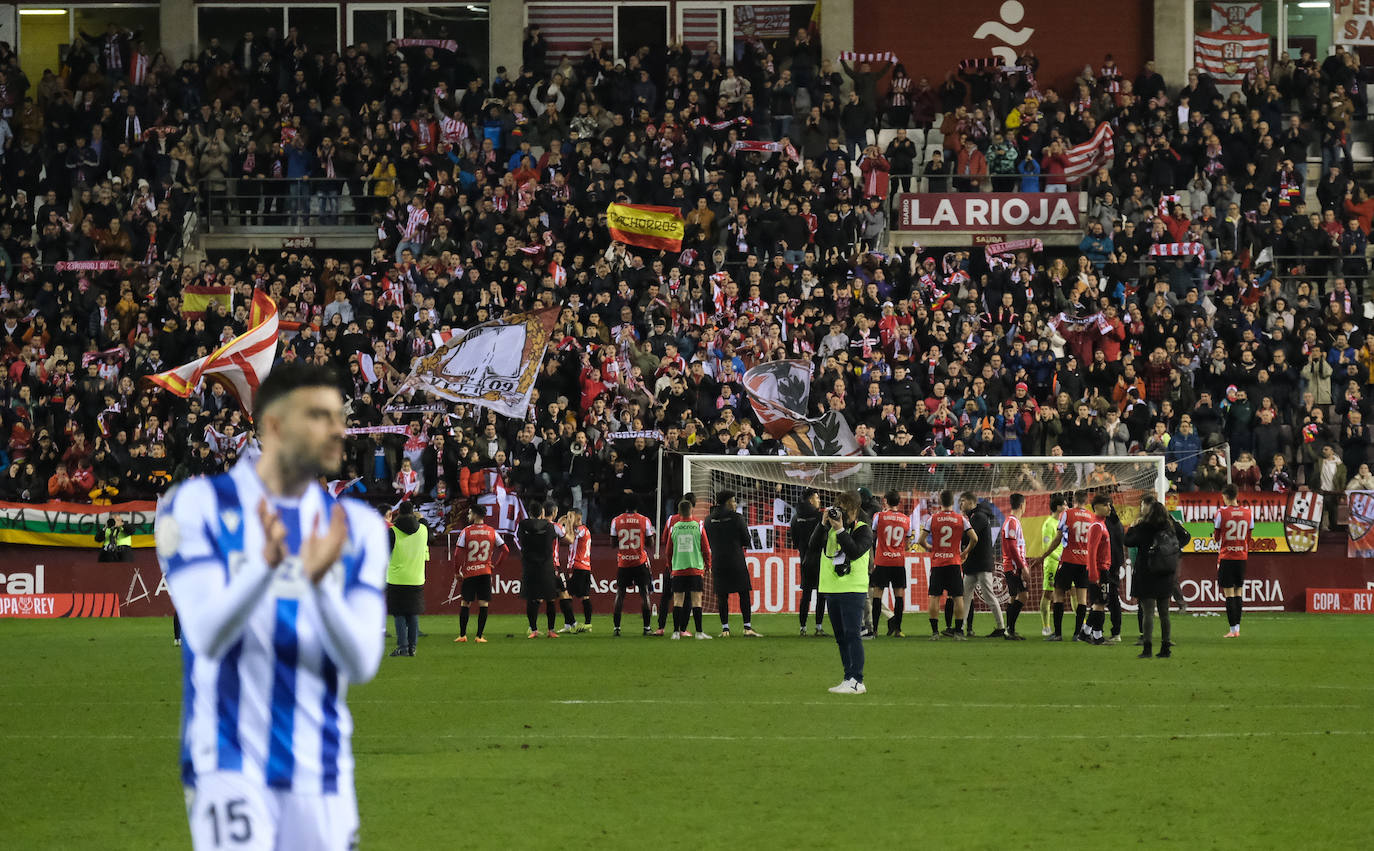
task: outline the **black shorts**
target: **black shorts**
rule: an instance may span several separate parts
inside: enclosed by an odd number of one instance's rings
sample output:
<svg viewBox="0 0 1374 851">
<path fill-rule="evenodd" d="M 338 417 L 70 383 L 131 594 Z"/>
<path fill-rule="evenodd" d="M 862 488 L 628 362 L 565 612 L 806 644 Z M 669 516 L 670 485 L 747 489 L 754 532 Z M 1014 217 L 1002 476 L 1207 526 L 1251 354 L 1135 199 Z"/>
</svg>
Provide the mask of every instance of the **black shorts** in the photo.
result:
<svg viewBox="0 0 1374 851">
<path fill-rule="evenodd" d="M 560 594 L 567 591 L 567 583 L 564 573 L 560 570 L 555 571 L 555 591 Z"/>
<path fill-rule="evenodd" d="M 880 565 L 874 567 L 870 575 L 869 588 L 882 588 L 905 589 L 908 584 L 908 572 L 905 566 Z"/>
<path fill-rule="evenodd" d="M 635 567 L 619 568 L 617 572 L 617 587 L 622 591 L 626 591 L 633 586 L 647 592 L 652 590 L 652 582 L 650 570 L 646 563 Z"/>
<path fill-rule="evenodd" d="M 1019 572 L 1020 571 L 1004 573 L 1004 580 L 1008 594 L 1013 598 L 1027 591 L 1027 587 Z"/>
<path fill-rule="evenodd" d="M 1219 588 L 1241 588 L 1245 580 L 1246 560 L 1219 559 L 1217 574 Z"/>
<path fill-rule="evenodd" d="M 960 565 L 952 565 L 932 566 L 930 570 L 929 597 L 936 598 L 947 592 L 952 597 L 962 597 L 964 593 L 963 574 Z"/>
<path fill-rule="evenodd" d="M 727 594 L 748 593 L 752 592 L 752 580 L 747 568 L 735 566 L 713 571 L 713 585 L 717 594 Z"/>
<path fill-rule="evenodd" d="M 819 585 L 820 571 L 819 560 L 814 563 L 809 565 L 805 562 L 800 563 L 800 581 L 802 590 L 809 591 L 816 591 Z"/>
<path fill-rule="evenodd" d="M 490 574 L 471 576 L 463 579 L 460 586 L 460 599 L 465 602 L 485 601 L 489 602 L 492 597 L 492 578 Z"/>
<path fill-rule="evenodd" d="M 1072 588 L 1086 588 L 1090 586 L 1086 565 L 1081 565 L 1061 562 L 1056 573 L 1055 586 L 1055 591 L 1066 591 Z"/>
<path fill-rule="evenodd" d="M 591 597 L 592 589 L 592 572 L 587 570 L 573 570 L 567 581 L 567 589 L 571 596 L 577 598 Z"/>
<path fill-rule="evenodd" d="M 679 574 L 672 575 L 672 592 L 677 593 L 700 592 L 704 589 L 704 577 L 701 575 Z"/>
<path fill-rule="evenodd" d="M 1112 591 L 1112 585 L 1107 579 L 1103 578 L 1099 582 L 1091 583 L 1088 587 L 1088 604 L 1094 606 L 1106 606 L 1110 599 Z"/>
</svg>

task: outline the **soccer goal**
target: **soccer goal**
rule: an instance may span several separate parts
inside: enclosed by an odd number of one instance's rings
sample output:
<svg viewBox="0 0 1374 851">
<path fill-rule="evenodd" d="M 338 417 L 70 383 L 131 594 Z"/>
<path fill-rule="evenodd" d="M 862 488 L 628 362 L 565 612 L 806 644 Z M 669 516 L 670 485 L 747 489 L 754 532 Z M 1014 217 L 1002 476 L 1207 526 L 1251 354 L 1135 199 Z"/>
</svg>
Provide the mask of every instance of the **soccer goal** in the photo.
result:
<svg viewBox="0 0 1374 851">
<path fill-rule="evenodd" d="M 1082 489 L 1109 493 L 1124 524 L 1136 519 L 1140 498 L 1149 493 L 1163 500 L 1167 490 L 1164 456 L 1040 457 L 890 457 L 827 458 L 809 457 L 684 455 L 682 488 L 696 497 L 695 517 L 704 518 L 719 491 L 733 491 L 750 530 L 751 545 L 747 558 L 754 580 L 754 610 L 767 613 L 797 612 L 800 598 L 800 569 L 789 529 L 794 511 L 808 487 L 819 491 L 823 505 L 831 505 L 838 493 L 865 488 L 879 504 L 889 490 L 901 495 L 900 510 L 912 517 L 912 530 L 919 530 L 938 503 L 939 491 L 971 492 L 989 503 L 997 520 L 992 532 L 997 535 L 1013 492 L 1027 496 L 1022 521 L 1028 558 L 1032 560 L 1031 607 L 1038 607 L 1044 582 L 1040 559 L 1052 534 L 1051 505 L 1052 497 Z M 918 549 L 907 556 L 908 582 L 906 608 L 925 608 L 928 592 L 928 553 Z M 717 600 L 708 574 L 704 605 L 714 612 Z M 994 584 L 1006 602 L 999 569 Z"/>
</svg>

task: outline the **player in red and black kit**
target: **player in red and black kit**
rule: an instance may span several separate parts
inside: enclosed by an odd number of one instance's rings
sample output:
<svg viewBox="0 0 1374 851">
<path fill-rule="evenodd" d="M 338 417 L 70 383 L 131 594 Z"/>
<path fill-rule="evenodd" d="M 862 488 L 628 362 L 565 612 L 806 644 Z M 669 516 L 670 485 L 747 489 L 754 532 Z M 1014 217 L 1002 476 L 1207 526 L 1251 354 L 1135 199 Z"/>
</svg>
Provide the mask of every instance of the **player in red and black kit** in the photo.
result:
<svg viewBox="0 0 1374 851">
<path fill-rule="evenodd" d="M 573 507 L 564 518 L 572 534 L 569 557 L 571 571 L 567 580 L 567 592 L 570 597 L 581 601 L 583 614 L 583 622 L 578 628 L 578 632 L 590 632 L 592 628 L 591 622 L 592 612 L 591 596 L 593 579 L 590 556 L 591 532 L 583 523 L 583 519 L 579 509 Z"/>
<path fill-rule="evenodd" d="M 1020 641 L 1025 639 L 1016 632 L 1016 623 L 1020 613 L 1028 601 L 1029 570 L 1025 552 L 1025 541 L 1020 519 L 1024 511 L 1025 495 L 1020 493 L 1012 493 L 1009 498 L 1009 510 L 1000 531 L 1002 566 L 1006 588 L 1011 599 L 1007 612 L 1007 630 L 1004 637 L 1008 640 Z"/>
<path fill-rule="evenodd" d="M 1229 628 L 1225 638 L 1239 638 L 1243 606 L 1243 590 L 1249 546 L 1253 534 L 1254 522 L 1252 509 L 1238 505 L 1238 488 L 1233 484 L 1227 484 L 1222 491 L 1224 504 L 1215 517 L 1213 536 L 1219 545 L 1218 584 L 1225 599 Z"/>
<path fill-rule="evenodd" d="M 1081 490 L 1074 493 L 1073 506 L 1065 511 L 1054 538 L 1046 552 L 1053 552 L 1062 543 L 1064 547 L 1055 581 L 1053 612 L 1054 633 L 1046 638 L 1047 641 L 1062 641 L 1062 628 L 1066 602 L 1072 589 L 1076 603 L 1073 641 L 1081 640 L 1081 629 L 1086 619 L 1087 607 L 1087 593 L 1090 582 L 1087 568 L 1089 535 L 1091 528 L 1097 520 L 1096 515 L 1087 507 L 1088 491 Z"/>
<path fill-rule="evenodd" d="M 485 510 L 484 506 L 476 506 L 470 510 L 470 525 L 461 530 L 457 543 L 460 562 L 460 575 L 461 581 L 459 594 L 460 634 L 454 643 L 466 643 L 471 604 L 476 603 L 479 609 L 475 643 L 487 643 L 484 634 L 492 592 L 492 570 L 507 555 L 507 549 L 496 530 L 484 524 Z"/>
<path fill-rule="evenodd" d="M 939 625 L 940 602 L 942 594 L 948 594 L 955 602 L 955 626 L 942 634 L 954 640 L 966 640 L 963 631 L 963 603 L 964 585 L 962 565 L 977 541 L 977 534 L 972 529 L 965 515 L 954 509 L 954 492 L 948 488 L 940 492 L 940 508 L 931 515 L 924 529 L 922 543 L 931 554 L 931 564 L 929 576 L 929 602 L 928 615 L 932 632 L 931 640 L 938 640 L 941 636 Z"/>
<path fill-rule="evenodd" d="M 632 586 L 636 587 L 641 597 L 642 607 L 643 633 L 646 637 L 651 634 L 651 578 L 648 555 L 649 543 L 655 533 L 652 523 L 648 518 L 631 509 L 613 519 L 610 529 L 617 553 L 617 588 L 613 611 L 614 636 L 620 636 L 624 600 L 627 589 Z"/>
<path fill-rule="evenodd" d="M 911 543 L 911 517 L 899 509 L 901 498 L 897 491 L 889 490 L 884 496 L 886 508 L 874 516 L 873 525 L 875 537 L 874 567 L 870 574 L 869 590 L 875 631 L 881 616 L 883 592 L 890 587 L 894 598 L 892 614 L 889 620 L 886 635 L 890 637 L 905 637 L 901 630 L 908 576 L 906 564 L 906 555 Z"/>
<path fill-rule="evenodd" d="M 1086 566 L 1088 573 L 1091 610 L 1088 614 L 1082 639 L 1099 646 L 1107 644 L 1103 632 L 1109 595 L 1113 592 L 1109 577 L 1112 566 L 1110 535 L 1104 519 L 1111 513 L 1111 499 L 1106 493 L 1099 493 L 1092 498 L 1091 505 L 1095 521 L 1089 529 Z"/>
<path fill-rule="evenodd" d="M 558 596 L 558 604 L 564 619 L 564 626 L 559 629 L 559 633 L 570 633 L 578 631 L 571 598 L 568 589 L 568 576 L 561 568 L 559 545 L 563 543 L 572 544 L 574 527 L 569 519 L 570 515 L 565 514 L 562 518 L 556 519 L 558 507 L 554 502 L 548 502 L 545 506 L 545 517 L 553 526 L 555 537 L 553 545 L 552 559 Z"/>
</svg>

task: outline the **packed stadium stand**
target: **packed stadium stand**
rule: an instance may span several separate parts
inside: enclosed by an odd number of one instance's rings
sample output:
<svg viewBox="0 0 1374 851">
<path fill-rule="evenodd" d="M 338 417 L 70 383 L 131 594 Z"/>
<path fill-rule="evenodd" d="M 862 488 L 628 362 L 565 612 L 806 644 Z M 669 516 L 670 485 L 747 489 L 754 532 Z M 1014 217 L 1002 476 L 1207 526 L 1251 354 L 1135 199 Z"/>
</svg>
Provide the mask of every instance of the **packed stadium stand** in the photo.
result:
<svg viewBox="0 0 1374 851">
<path fill-rule="evenodd" d="M 1166 455 L 1172 488 L 1320 491 L 1332 518 L 1346 488 L 1374 488 L 1369 419 L 1374 363 L 1369 277 L 1368 70 L 1353 51 L 1281 56 L 1226 87 L 1205 71 L 1167 78 L 1149 64 L 1117 67 L 1106 38 L 1075 79 L 1052 79 L 1035 53 L 918 69 L 917 57 L 825 51 L 803 15 L 778 36 L 719 44 L 549 42 L 538 25 L 527 26 L 522 55 L 479 61 L 444 37 L 313 45 L 292 27 L 204 45 L 197 55 L 146 53 L 137 33 L 114 26 L 73 39 L 61 63 L 27 74 L 9 45 L 0 45 L 0 337 L 7 379 L 0 391 L 0 501 L 105 503 L 155 498 L 180 478 L 225 469 L 255 446 L 250 411 L 213 379 L 181 398 L 146 381 L 247 331 L 254 290 L 271 296 L 283 322 L 276 357 L 334 364 L 350 406 L 348 463 L 338 488 L 386 505 L 405 495 L 450 506 L 498 489 L 585 507 L 598 532 L 626 506 L 678 495 L 681 453 L 784 454 L 749 403 L 743 375 L 762 361 L 803 358 L 815 365 L 805 414 L 842 413 L 863 455 Z M 471 405 L 405 413 L 387 409 L 406 374 L 453 332 L 543 304 L 563 305 L 529 416 L 519 421 Z M 1070 245 L 1015 244 L 1004 255 L 902 234 L 899 196 L 904 193 L 1074 193 L 1079 221 Z M 612 241 L 604 213 L 611 202 L 677 207 L 686 221 L 681 251 L 647 251 Z M 213 235 L 238 238 L 239 248 L 207 248 Z M 660 483 L 655 430 L 668 451 Z M 1102 160 L 1105 124 L 1114 156 Z"/>
</svg>

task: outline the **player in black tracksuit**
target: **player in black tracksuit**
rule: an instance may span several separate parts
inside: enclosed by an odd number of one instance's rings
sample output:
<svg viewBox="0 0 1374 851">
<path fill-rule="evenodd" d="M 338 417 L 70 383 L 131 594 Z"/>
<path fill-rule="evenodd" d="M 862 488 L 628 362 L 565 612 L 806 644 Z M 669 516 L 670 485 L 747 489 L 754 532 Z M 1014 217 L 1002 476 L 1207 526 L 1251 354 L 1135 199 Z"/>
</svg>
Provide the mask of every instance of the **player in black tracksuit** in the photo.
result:
<svg viewBox="0 0 1374 851">
<path fill-rule="evenodd" d="M 790 535 L 793 546 L 798 551 L 801 580 L 801 600 L 799 609 L 800 635 L 805 636 L 810 605 L 813 593 L 816 599 L 816 635 L 824 635 L 825 596 L 819 593 L 820 550 L 810 546 L 811 539 L 822 521 L 819 493 L 813 489 L 807 489 L 803 494 L 802 500 L 795 508 L 794 518 L 790 527 Z"/>
<path fill-rule="evenodd" d="M 729 596 L 735 593 L 739 598 L 745 637 L 760 637 L 751 626 L 751 602 L 752 586 L 744 554 L 750 542 L 748 524 L 738 512 L 734 492 L 721 490 L 716 497 L 716 503 L 704 524 L 706 536 L 711 549 L 711 566 L 722 628 L 722 637 L 729 637 Z"/>
</svg>

